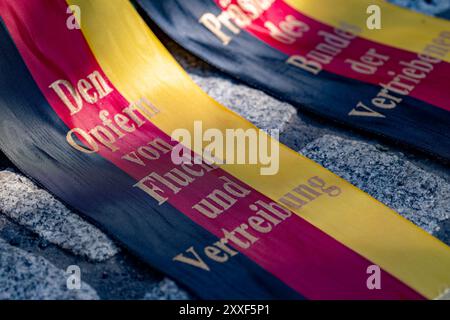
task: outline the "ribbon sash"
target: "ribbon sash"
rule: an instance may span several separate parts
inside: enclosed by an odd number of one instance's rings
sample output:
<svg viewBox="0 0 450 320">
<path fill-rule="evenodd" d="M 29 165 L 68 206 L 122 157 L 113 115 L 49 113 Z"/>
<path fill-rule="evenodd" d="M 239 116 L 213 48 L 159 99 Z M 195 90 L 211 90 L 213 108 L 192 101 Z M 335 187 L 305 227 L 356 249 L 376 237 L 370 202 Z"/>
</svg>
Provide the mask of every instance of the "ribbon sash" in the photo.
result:
<svg viewBox="0 0 450 320">
<path fill-rule="evenodd" d="M 179 43 L 208 62 L 254 86 L 264 90 L 281 99 L 330 119 L 406 144 L 448 160 L 450 156 L 449 128 L 450 124 L 450 93 L 448 89 L 450 65 L 450 22 L 406 10 L 381 0 L 373 1 L 346 0 L 330 1 L 271 0 L 187 1 L 171 0 L 167 1 L 137 0 L 141 7 L 159 26 Z M 366 25 L 368 5 L 379 5 L 382 15 L 382 28 L 378 30 L 369 30 Z"/>
<path fill-rule="evenodd" d="M 254 128 L 251 124 L 217 103 L 196 87 L 146 26 L 128 2 L 68 1 L 82 9 L 82 31 L 65 28 L 67 3 L 60 0 L 51 2 L 33 1 L 0 1 L 2 21 L 1 78 L 1 105 L 5 115 L 0 142 L 1 149 L 24 171 L 121 242 L 145 261 L 175 278 L 202 298 L 303 298 L 320 299 L 353 298 L 414 299 L 435 297 L 448 285 L 450 258 L 448 247 L 419 229 L 383 205 L 318 165 L 283 146 L 280 147 L 280 172 L 273 176 L 260 176 L 261 165 L 174 165 L 170 158 L 171 149 L 178 144 L 169 137 L 175 128 L 192 129 L 195 120 L 201 120 L 206 128 Z M 203 215 L 194 207 L 216 190 L 226 194 L 227 209 L 213 217 Z M 284 200 L 302 185 L 314 191 L 314 199 L 301 207 L 289 208 Z M 375 263 L 382 268 L 383 290 L 369 290 L 366 283 L 368 266 Z M 144 145 L 154 158 L 130 160 L 130 155 Z M 327 193 L 327 187 L 334 187 L 335 193 Z M 68 95 L 75 87 L 79 94 Z M 145 105 L 137 105 L 136 101 L 148 101 Z M 81 149 L 87 145 L 91 147 L 89 151 Z"/>
</svg>

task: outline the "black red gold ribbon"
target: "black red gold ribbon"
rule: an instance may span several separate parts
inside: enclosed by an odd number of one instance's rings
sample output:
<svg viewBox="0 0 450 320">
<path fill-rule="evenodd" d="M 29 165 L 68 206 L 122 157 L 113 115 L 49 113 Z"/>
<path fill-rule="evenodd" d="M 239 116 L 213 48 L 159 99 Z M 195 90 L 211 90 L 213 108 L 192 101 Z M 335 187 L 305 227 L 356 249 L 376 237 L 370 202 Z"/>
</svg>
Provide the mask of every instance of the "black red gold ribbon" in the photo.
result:
<svg viewBox="0 0 450 320">
<path fill-rule="evenodd" d="M 450 90 L 450 22 L 432 17 L 428 17 L 393 5 L 381 0 L 337 0 L 304 1 L 300 0 L 195 0 L 191 1 L 171 0 L 167 1 L 137 0 L 140 5 L 159 26 L 179 43 L 200 57 L 235 76 L 282 99 L 326 117 L 415 147 L 446 159 L 450 159 Z M 369 16 L 366 12 L 369 5 L 378 5 L 381 10 L 381 30 L 369 30 L 365 22 Z"/>
<path fill-rule="evenodd" d="M 17 1 L 1 0 L 0 96 L 1 118 L 0 147 L 17 166 L 122 243 L 145 261 L 186 285 L 200 297 L 207 298 L 410 299 L 433 298 L 442 293 L 449 283 L 450 252 L 448 247 L 413 225 L 385 206 L 318 165 L 281 145 L 280 150 L 280 172 L 271 176 L 260 176 L 261 164 L 245 165 L 173 164 L 170 153 L 177 142 L 170 139 L 172 131 L 181 127 L 192 131 L 194 121 L 202 121 L 204 127 L 223 131 L 228 128 L 255 129 L 251 124 L 212 100 L 193 83 L 154 36 L 128 2 L 124 1 Z M 220 192 L 228 202 L 227 208 L 208 216 L 196 209 L 196 205 L 210 196 L 214 192 Z M 80 6 L 82 14 L 81 30 L 67 28 L 67 4 Z M 367 268 L 374 264 L 381 266 L 382 287 L 379 291 L 367 287 Z M 310 190 L 303 201 L 295 190 Z"/>
</svg>

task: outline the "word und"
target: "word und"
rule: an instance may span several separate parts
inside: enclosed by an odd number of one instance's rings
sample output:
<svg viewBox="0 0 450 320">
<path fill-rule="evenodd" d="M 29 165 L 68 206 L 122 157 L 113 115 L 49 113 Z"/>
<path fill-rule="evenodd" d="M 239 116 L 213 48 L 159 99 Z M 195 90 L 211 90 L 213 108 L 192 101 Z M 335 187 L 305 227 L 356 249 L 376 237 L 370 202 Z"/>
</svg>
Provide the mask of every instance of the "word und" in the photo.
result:
<svg viewBox="0 0 450 320">
<path fill-rule="evenodd" d="M 239 225 L 233 229 L 227 228 L 221 228 L 221 236 L 219 240 L 201 249 L 191 246 L 183 253 L 176 255 L 173 260 L 208 272 L 212 269 L 209 262 L 224 263 L 239 253 L 239 251 L 251 249 L 253 245 L 264 236 L 266 241 L 272 230 L 294 215 L 291 211 L 274 202 L 262 200 L 258 200 L 248 206 L 250 214 Z M 313 176 L 304 184 L 299 185 L 297 189 L 298 195 L 295 200 L 298 204 L 306 205 L 319 197 L 323 193 L 327 194 L 333 198 L 341 194 L 341 189 L 333 185 L 328 185 L 321 177 Z M 247 195 L 250 191 L 241 186 L 235 181 L 232 193 L 240 193 L 236 198 L 241 198 Z M 221 214 L 227 214 L 221 212 L 209 217 L 215 219 Z M 292 203 L 279 201 L 286 205 L 291 206 Z M 304 201 L 299 200 L 300 195 L 304 195 Z M 227 178 L 223 177 L 225 182 L 231 184 Z M 229 184 L 227 189 L 232 190 Z"/>
</svg>

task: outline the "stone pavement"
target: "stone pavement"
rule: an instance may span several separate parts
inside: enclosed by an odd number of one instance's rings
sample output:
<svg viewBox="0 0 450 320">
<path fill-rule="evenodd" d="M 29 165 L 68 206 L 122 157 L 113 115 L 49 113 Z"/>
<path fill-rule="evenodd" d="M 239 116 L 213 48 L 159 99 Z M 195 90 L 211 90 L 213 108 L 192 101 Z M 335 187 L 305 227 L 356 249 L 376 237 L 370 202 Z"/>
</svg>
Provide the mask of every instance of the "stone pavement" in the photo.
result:
<svg viewBox="0 0 450 320">
<path fill-rule="evenodd" d="M 187 299 L 195 297 L 157 271 L 139 261 L 99 230 L 68 209 L 59 201 L 17 171 L 11 163 L 0 153 L 0 299 Z M 301 111 L 291 105 L 277 100 L 260 91 L 251 88 L 225 75 L 189 54 L 159 32 L 160 38 L 192 77 L 209 95 L 263 129 L 279 129 L 281 141 L 293 149 L 312 159 L 376 198 L 431 234 L 450 245 L 450 171 L 448 166 L 425 155 L 380 139 L 373 138 Z M 440 1 L 416 1 L 398 0 L 392 1 L 429 14 L 438 14 L 450 9 L 450 0 Z M 65 269 L 71 265 L 77 265 L 81 268 L 82 290 L 67 291 Z M 443 14 L 450 16 L 450 10 Z"/>
</svg>

